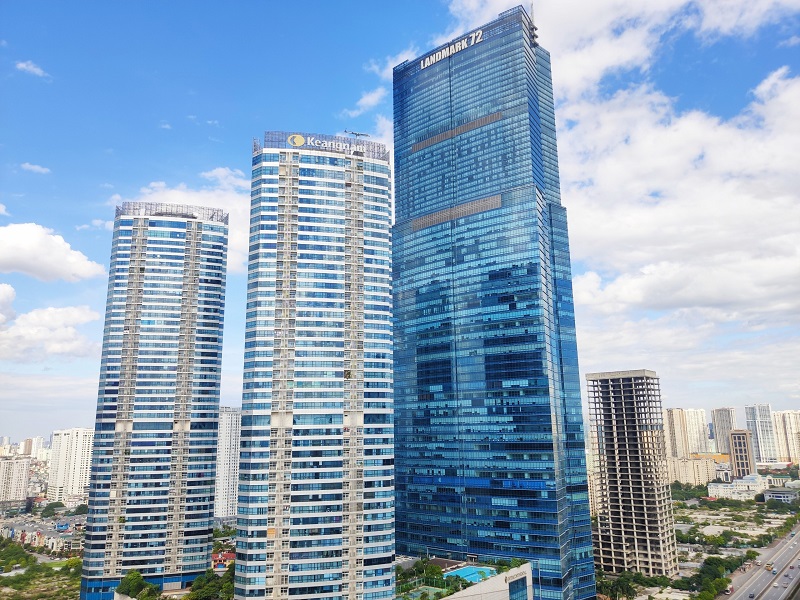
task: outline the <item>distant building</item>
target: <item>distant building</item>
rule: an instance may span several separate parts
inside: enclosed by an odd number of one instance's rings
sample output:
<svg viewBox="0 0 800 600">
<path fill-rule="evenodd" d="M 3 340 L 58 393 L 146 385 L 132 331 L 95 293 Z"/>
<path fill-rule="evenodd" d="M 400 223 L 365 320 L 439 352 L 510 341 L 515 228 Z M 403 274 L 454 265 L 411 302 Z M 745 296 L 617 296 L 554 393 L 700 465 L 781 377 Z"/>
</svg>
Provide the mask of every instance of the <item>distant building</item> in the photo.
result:
<svg viewBox="0 0 800 600">
<path fill-rule="evenodd" d="M 0 458 L 0 502 L 16 501 L 25 500 L 27 496 L 27 492 L 30 475 L 31 456 L 17 456 L 15 457 L 4 457 Z"/>
<path fill-rule="evenodd" d="M 708 425 L 706 419 L 706 413 L 704 409 L 683 409 L 686 416 L 686 430 L 688 450 L 689 454 L 700 453 L 707 453 L 709 450 L 708 440 L 709 436 Z"/>
<path fill-rule="evenodd" d="M 21 455 L 28 455 L 35 459 L 39 452 L 44 446 L 44 438 L 40 436 L 32 438 L 27 438 L 20 443 L 18 453 Z"/>
<path fill-rule="evenodd" d="M 689 456 L 689 448 L 686 417 L 684 410 L 679 408 L 663 409 L 663 415 L 664 431 L 666 443 L 666 454 L 671 457 L 678 458 L 685 458 Z"/>
<path fill-rule="evenodd" d="M 594 545 L 596 566 L 608 573 L 639 572 L 647 576 L 674 576 L 678 572 L 676 539 L 669 482 L 659 380 L 655 372 L 646 370 L 587 374 L 590 419 L 598 466 L 598 509 Z"/>
<path fill-rule="evenodd" d="M 717 477 L 716 472 L 717 463 L 713 459 L 707 458 L 683 458 L 683 459 L 668 457 L 667 462 L 669 477 L 670 482 L 677 481 L 695 486 L 704 485 L 713 480 Z"/>
<path fill-rule="evenodd" d="M 729 435 L 729 444 L 731 452 L 730 459 L 732 475 L 735 480 L 757 472 L 753 449 L 752 434 L 750 430 L 732 430 Z"/>
<path fill-rule="evenodd" d="M 735 408 L 732 407 L 716 408 L 711 411 L 711 415 L 716 443 L 716 451 L 720 453 L 730 454 L 730 443 L 729 436 L 731 431 L 736 428 L 736 421 Z"/>
<path fill-rule="evenodd" d="M 90 473 L 94 430 L 90 428 L 73 428 L 54 431 L 52 437 L 52 449 L 50 465 L 48 476 L 47 499 L 52 502 L 64 502 L 68 496 L 87 496 L 87 489 Z"/>
<path fill-rule="evenodd" d="M 777 450 L 775 438 L 774 423 L 771 408 L 769 404 L 758 404 L 745 407 L 746 419 L 746 428 L 752 432 L 754 453 L 756 462 L 772 462 L 777 461 Z"/>
<path fill-rule="evenodd" d="M 789 410 L 785 411 L 774 411 L 772 414 L 775 433 L 777 457 L 778 461 L 783 461 L 795 463 L 800 463 L 800 410 Z"/>
<path fill-rule="evenodd" d="M 216 471 L 217 475 L 214 510 L 214 517 L 219 518 L 234 517 L 236 513 L 239 467 L 239 450 L 240 442 L 241 410 L 233 407 L 221 406 L 219 416 L 217 463 Z"/>
<path fill-rule="evenodd" d="M 800 489 L 795 489 L 784 487 L 778 487 L 774 488 L 771 488 L 764 491 L 764 495 L 765 501 L 772 500 L 777 500 L 788 504 L 800 498 Z"/>
<path fill-rule="evenodd" d="M 771 478 L 761 476 L 757 474 L 752 474 L 744 476 L 740 479 L 735 479 L 730 483 L 708 483 L 708 493 L 710 497 L 745 501 L 754 499 L 756 495 L 763 492 L 768 489 L 771 482 Z"/>
</svg>

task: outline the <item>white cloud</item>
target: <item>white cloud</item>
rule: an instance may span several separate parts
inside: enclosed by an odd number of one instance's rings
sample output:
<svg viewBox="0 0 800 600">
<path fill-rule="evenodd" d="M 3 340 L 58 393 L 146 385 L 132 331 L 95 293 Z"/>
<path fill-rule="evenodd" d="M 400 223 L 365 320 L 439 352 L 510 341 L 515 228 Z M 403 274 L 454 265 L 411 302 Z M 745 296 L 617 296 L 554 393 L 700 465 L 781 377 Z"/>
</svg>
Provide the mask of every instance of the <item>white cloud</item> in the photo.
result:
<svg viewBox="0 0 800 600">
<path fill-rule="evenodd" d="M 373 90 L 363 93 L 361 97 L 356 104 L 356 109 L 346 109 L 342 111 L 343 116 L 354 117 L 358 116 L 380 104 L 387 95 L 387 89 L 383 85 Z"/>
<path fill-rule="evenodd" d="M 172 127 L 169 123 L 165 121 L 161 121 L 159 125 L 159 128 L 167 130 L 171 130 L 173 128 Z"/>
<path fill-rule="evenodd" d="M 787 408 L 798 403 L 798 373 L 790 364 L 800 353 L 800 257 L 800 175 L 796 168 L 796 142 L 800 137 L 800 79 L 782 67 L 767 76 L 751 93 L 752 102 L 737 116 L 727 121 L 700 111 L 676 112 L 674 100 L 645 85 L 621 91 L 607 99 L 588 98 L 562 105 L 559 116 L 571 126 L 560 131 L 559 141 L 563 197 L 569 212 L 571 246 L 576 275 L 574 283 L 582 369 L 600 371 L 643 366 L 657 370 L 664 381 L 670 381 L 676 405 L 695 399 L 700 389 L 710 398 L 735 403 L 766 401 Z"/>
<path fill-rule="evenodd" d="M 0 203 L 0 216 L 7 216 L 10 214 L 7 212 L 7 208 L 4 204 Z"/>
<path fill-rule="evenodd" d="M 76 374 L 55 374 L 47 371 L 47 376 L 42 376 L 42 370 L 47 369 L 46 365 L 37 372 L 32 364 L 27 371 L 21 371 L 17 363 L 14 370 L 0 371 L 0 387 L 3 391 L 3 397 L 14 401 L 0 402 L 0 422 L 14 424 L 15 436 L 20 439 L 67 427 L 92 427 L 94 422 L 94 412 L 96 405 L 98 378 L 96 372 L 91 376 L 82 377 Z"/>
<path fill-rule="evenodd" d="M 123 198 L 117 193 L 110 198 L 110 203 L 118 204 L 124 201 L 139 201 L 204 206 L 220 208 L 229 212 L 229 232 L 228 271 L 241 273 L 246 271 L 248 248 L 249 210 L 249 194 L 250 180 L 241 170 L 219 167 L 199 174 L 210 183 L 207 187 L 193 189 L 183 183 L 171 187 L 165 182 L 152 182 L 139 190 L 139 194 L 131 198 Z"/>
<path fill-rule="evenodd" d="M 14 289 L 6 284 L 0 284 L 0 359 L 18 362 L 39 362 L 50 356 L 58 355 L 71 357 L 90 356 L 98 352 L 99 344 L 88 339 L 77 330 L 77 326 L 99 319 L 100 315 L 86 306 L 36 309 L 24 314 L 15 315 L 11 306 L 15 295 Z"/>
<path fill-rule="evenodd" d="M 39 77 L 49 77 L 49 74 L 47 73 L 40 67 L 31 61 L 21 61 L 16 63 L 16 69 Z"/>
<path fill-rule="evenodd" d="M 778 45 L 782 47 L 792 47 L 800 45 L 800 36 L 796 35 L 780 42 Z"/>
<path fill-rule="evenodd" d="M 19 272 L 46 281 L 61 279 L 72 282 L 103 275 L 104 271 L 103 266 L 90 260 L 82 253 L 72 249 L 69 243 L 51 230 L 34 223 L 12 224 L 0 228 L 0 272 Z"/>
<path fill-rule="evenodd" d="M 16 315 L 12 307 L 16 294 L 14 289 L 10 284 L 0 283 L 0 329 L 6 323 L 11 321 Z"/>
<path fill-rule="evenodd" d="M 751 36 L 766 23 L 773 23 L 798 10 L 797 0 L 650 0 L 646 2 L 622 2 L 618 0 L 597 0 L 591 3 L 580 0 L 551 0 L 535 3 L 535 16 L 542 45 L 552 53 L 555 94 L 562 99 L 577 98 L 586 93 L 594 92 L 602 78 L 611 73 L 629 69 L 646 70 L 650 65 L 664 35 L 671 31 L 689 30 L 704 38 L 732 35 Z M 450 0 L 449 9 L 454 18 L 453 27 L 434 39 L 433 44 L 441 44 L 466 31 L 496 18 L 497 14 L 519 4 L 519 0 Z"/>
<path fill-rule="evenodd" d="M 219 121 L 217 120 L 208 120 L 207 119 L 206 124 L 213 126 L 219 126 Z"/>
<path fill-rule="evenodd" d="M 413 45 L 393 56 L 386 56 L 382 64 L 375 60 L 371 60 L 365 67 L 367 71 L 375 73 L 382 79 L 388 81 L 392 81 L 393 77 L 393 68 L 403 62 L 414 58 L 419 55 L 419 49 Z"/>
<path fill-rule="evenodd" d="M 26 162 L 20 165 L 23 170 L 29 171 L 34 173 L 43 174 L 47 174 L 51 172 L 49 168 L 34 164 Z"/>
<path fill-rule="evenodd" d="M 114 221 L 110 221 L 99 219 L 93 219 L 90 224 L 83 224 L 75 227 L 77 230 L 98 229 L 109 231 L 113 231 Z"/>
</svg>

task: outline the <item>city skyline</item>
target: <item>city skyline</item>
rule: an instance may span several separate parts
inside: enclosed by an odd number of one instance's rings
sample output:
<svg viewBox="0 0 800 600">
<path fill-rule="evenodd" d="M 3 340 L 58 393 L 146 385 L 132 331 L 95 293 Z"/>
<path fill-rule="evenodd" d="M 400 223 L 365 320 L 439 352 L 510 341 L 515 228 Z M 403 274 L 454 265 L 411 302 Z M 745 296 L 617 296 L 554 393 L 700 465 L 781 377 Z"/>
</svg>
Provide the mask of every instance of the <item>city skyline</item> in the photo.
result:
<svg viewBox="0 0 800 600">
<path fill-rule="evenodd" d="M 223 12 L 166 5 L 139 12 L 129 6 L 93 3 L 72 7 L 4 3 L 0 8 L 0 71 L 5 78 L 0 121 L 0 346 L 0 419 L 14 441 L 64 428 L 92 426 L 113 205 L 132 200 L 217 205 L 231 212 L 231 245 L 221 404 L 239 406 L 241 399 L 250 138 L 267 128 L 370 133 L 375 141 L 391 142 L 391 67 L 496 16 L 517 2 L 417 2 L 383 5 L 354 1 L 349 11 L 325 3 L 270 6 L 266 31 L 246 6 L 230 6 Z M 798 10 L 787 2 L 731 2 L 713 9 L 703 2 L 676 2 L 621 7 L 600 2 L 578 11 L 568 3 L 539 2 L 533 5 L 541 43 L 552 53 L 563 201 L 569 212 L 581 371 L 607 371 L 641 363 L 660 373 L 664 406 L 736 407 L 740 421 L 746 404 L 769 403 L 776 412 L 797 407 L 797 376 L 791 361 L 800 351 L 796 222 L 800 219 L 792 145 L 798 136 L 800 101 Z M 244 57 L 257 58 L 291 41 L 297 62 L 269 62 L 269 77 L 254 77 Z M 345 49 L 333 69 L 322 51 L 334 39 Z M 266 81 L 285 81 L 292 93 L 272 94 Z M 125 31 L 102 24 L 125 21 Z"/>
</svg>

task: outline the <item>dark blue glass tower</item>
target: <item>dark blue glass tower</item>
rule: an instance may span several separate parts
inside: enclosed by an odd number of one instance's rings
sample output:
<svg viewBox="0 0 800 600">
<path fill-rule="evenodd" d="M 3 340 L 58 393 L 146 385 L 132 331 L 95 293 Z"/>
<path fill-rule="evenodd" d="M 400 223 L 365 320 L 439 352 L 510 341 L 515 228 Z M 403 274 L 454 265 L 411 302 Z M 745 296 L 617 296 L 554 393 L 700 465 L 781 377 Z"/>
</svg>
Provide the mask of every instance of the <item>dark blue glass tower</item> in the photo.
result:
<svg viewBox="0 0 800 600">
<path fill-rule="evenodd" d="M 549 54 L 537 44 L 534 25 L 521 7 L 500 14 L 498 19 L 394 69 L 396 216 L 394 236 L 397 552 L 482 559 L 521 558 L 532 562 L 536 598 L 590 598 L 595 596 L 591 535 L 566 215 L 561 207 Z"/>
</svg>

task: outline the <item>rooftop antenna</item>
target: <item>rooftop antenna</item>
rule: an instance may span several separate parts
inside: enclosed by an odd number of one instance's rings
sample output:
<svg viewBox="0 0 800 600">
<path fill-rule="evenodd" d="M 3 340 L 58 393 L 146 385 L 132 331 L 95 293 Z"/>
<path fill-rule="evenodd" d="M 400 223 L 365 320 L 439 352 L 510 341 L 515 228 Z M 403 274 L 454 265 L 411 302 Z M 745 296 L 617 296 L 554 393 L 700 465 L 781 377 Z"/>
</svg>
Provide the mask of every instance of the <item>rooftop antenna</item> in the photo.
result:
<svg viewBox="0 0 800 600">
<path fill-rule="evenodd" d="M 370 137 L 370 135 L 366 133 L 344 130 L 344 133 L 351 135 L 357 138 L 362 137 Z"/>
</svg>

